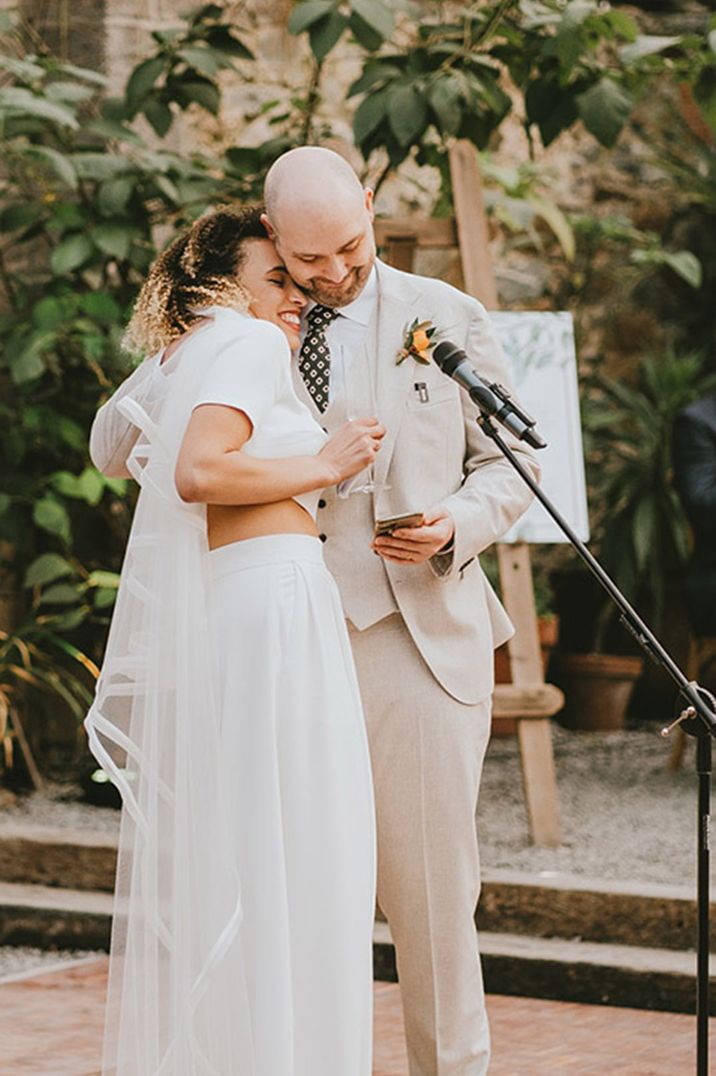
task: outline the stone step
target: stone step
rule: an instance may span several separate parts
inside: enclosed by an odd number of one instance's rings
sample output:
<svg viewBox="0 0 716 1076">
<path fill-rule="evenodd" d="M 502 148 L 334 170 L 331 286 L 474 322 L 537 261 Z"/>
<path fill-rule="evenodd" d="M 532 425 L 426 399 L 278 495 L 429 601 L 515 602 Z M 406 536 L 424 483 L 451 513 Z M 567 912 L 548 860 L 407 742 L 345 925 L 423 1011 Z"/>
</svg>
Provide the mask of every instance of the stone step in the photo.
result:
<svg viewBox="0 0 716 1076">
<path fill-rule="evenodd" d="M 685 951 L 696 947 L 696 886 L 585 879 L 579 876 L 548 873 L 531 874 L 504 870 L 492 870 L 485 876 L 476 919 L 481 931 L 573 939 L 599 943 Z M 716 951 L 716 934 L 711 933 L 712 950 Z M 711 915 L 716 918 L 716 903 L 711 902 Z"/>
<path fill-rule="evenodd" d="M 695 945 L 696 927 L 695 891 L 692 887 L 585 879 L 579 876 L 548 873 L 530 874 L 504 870 L 486 871 L 477 919 L 480 930 L 544 937 L 580 938 L 585 941 L 686 951 Z M 0 829 L 0 881 L 111 893 L 114 884 L 117 838 L 112 834 L 4 823 Z M 712 946 L 716 952 L 716 932 L 712 932 Z M 716 916 L 716 902 L 711 911 Z"/>
<path fill-rule="evenodd" d="M 487 990 L 496 993 L 680 1012 L 693 1012 L 695 981 L 695 954 L 671 949 L 631 946 L 481 931 L 480 942 Z M 110 934 L 112 902 L 111 894 L 16 883 L 0 883 L 0 945 L 27 945 L 50 949 L 108 949 Z M 374 936 L 374 978 L 385 981 L 396 981 L 395 952 L 387 923 L 377 921 Z M 712 997 L 713 1011 L 716 1015 L 716 996 Z"/>
<path fill-rule="evenodd" d="M 488 993 L 634 1008 L 687 1013 L 695 1013 L 695 953 L 559 939 L 532 938 L 514 934 L 480 932 L 480 947 L 485 984 Z M 394 949 L 387 923 L 378 922 L 374 933 L 374 978 L 385 981 L 397 981 Z M 716 1015 L 716 997 L 711 992 L 711 1015 Z M 712 958 L 710 972 L 712 980 L 716 972 L 716 959 Z"/>
<path fill-rule="evenodd" d="M 67 887 L 75 890 L 113 891 L 117 849 L 117 835 L 66 828 L 2 823 L 0 830 L 0 882 L 31 884 Z"/>
<path fill-rule="evenodd" d="M 108 949 L 109 945 L 113 897 L 107 893 L 18 883 L 0 882 L 0 945 L 34 946 L 45 949 Z"/>
</svg>

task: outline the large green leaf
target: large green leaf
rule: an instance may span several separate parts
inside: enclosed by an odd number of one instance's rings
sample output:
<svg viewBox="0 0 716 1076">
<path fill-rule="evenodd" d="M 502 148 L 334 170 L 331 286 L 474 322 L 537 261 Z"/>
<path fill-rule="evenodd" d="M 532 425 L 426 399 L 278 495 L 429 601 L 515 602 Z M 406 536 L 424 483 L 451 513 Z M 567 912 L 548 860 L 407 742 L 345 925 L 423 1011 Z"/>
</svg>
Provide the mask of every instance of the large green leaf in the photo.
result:
<svg viewBox="0 0 716 1076">
<path fill-rule="evenodd" d="M 135 114 L 141 107 L 144 100 L 166 68 L 166 60 L 162 57 L 154 57 L 141 63 L 135 68 L 130 77 L 125 90 L 125 98 L 130 114 Z"/>
<path fill-rule="evenodd" d="M 122 316 L 120 308 L 117 302 L 109 293 L 96 291 L 87 293 L 80 298 L 81 309 L 93 319 L 103 324 L 116 324 L 120 321 Z"/>
<path fill-rule="evenodd" d="M 462 117 L 462 90 L 460 80 L 452 74 L 448 74 L 438 79 L 430 88 L 428 95 L 429 104 L 436 116 L 442 135 L 453 135 L 457 133 Z"/>
<path fill-rule="evenodd" d="M 622 47 L 619 51 L 619 56 L 622 62 L 627 65 L 634 63 L 646 57 L 660 53 L 679 44 L 683 38 L 679 36 L 640 35 L 632 42 Z"/>
<path fill-rule="evenodd" d="M 372 60 L 366 63 L 360 76 L 349 87 L 347 96 L 351 97 L 360 93 L 364 93 L 369 90 L 375 85 L 398 77 L 403 73 L 401 68 L 393 63 L 389 63 L 378 60 Z"/>
<path fill-rule="evenodd" d="M 37 585 L 43 585 L 73 574 L 74 570 L 71 564 L 63 557 L 58 554 L 52 552 L 41 555 L 30 564 L 25 576 L 24 585 L 30 587 Z"/>
<path fill-rule="evenodd" d="M 338 12 L 333 11 L 326 17 L 312 24 L 309 31 L 309 39 L 312 51 L 317 61 L 322 62 L 331 50 L 337 43 L 348 24 L 347 18 Z"/>
<path fill-rule="evenodd" d="M 45 88 L 45 92 L 48 98 L 64 103 L 73 104 L 88 100 L 95 95 L 96 90 L 90 87 L 81 85 L 76 82 L 71 82 L 59 81 L 48 84 Z"/>
<path fill-rule="evenodd" d="M 101 182 L 132 171 L 134 167 L 132 161 L 125 156 L 118 153 L 100 153 L 92 151 L 71 154 L 70 159 L 77 174 L 80 179 L 91 180 Z"/>
<path fill-rule="evenodd" d="M 73 111 L 62 104 L 37 96 L 26 89 L 19 87 L 7 86 L 0 88 L 0 111 L 4 108 L 16 114 L 23 114 L 49 120 L 59 125 L 73 129 L 77 129 L 80 125 Z"/>
<path fill-rule="evenodd" d="M 83 234 L 72 234 L 63 239 L 53 251 L 50 259 L 53 272 L 60 274 L 70 272 L 80 267 L 92 256 L 94 248 L 88 237 Z"/>
<path fill-rule="evenodd" d="M 210 28 L 206 34 L 206 41 L 213 48 L 229 56 L 239 59 L 252 60 L 254 56 L 250 49 L 238 38 L 234 34 L 230 27 L 219 26 Z"/>
<path fill-rule="evenodd" d="M 105 75 L 93 69 L 89 69 L 65 62 L 58 65 L 57 70 L 64 75 L 74 79 L 79 79 L 90 83 L 99 87 L 106 87 L 108 79 Z"/>
<path fill-rule="evenodd" d="M 41 593 L 40 604 L 71 605 L 76 603 L 82 599 L 83 590 L 69 583 L 58 583 L 49 587 Z"/>
<path fill-rule="evenodd" d="M 386 116 L 387 93 L 384 89 L 366 97 L 357 108 L 353 121 L 353 128 L 355 139 L 361 145 L 367 137 L 373 133 Z"/>
<path fill-rule="evenodd" d="M 173 120 L 173 114 L 171 109 L 166 103 L 155 96 L 152 96 L 146 100 L 143 106 L 143 113 L 157 135 L 162 138 L 166 135 L 171 127 Z"/>
<path fill-rule="evenodd" d="M 387 113 L 390 126 L 400 145 L 404 147 L 411 144 L 423 130 L 427 121 L 427 106 L 424 94 L 415 83 L 410 83 L 388 88 Z"/>
<path fill-rule="evenodd" d="M 384 39 L 389 39 L 393 33 L 395 26 L 394 15 L 387 5 L 380 0 L 350 0 L 350 8 L 359 16 L 378 34 Z"/>
<path fill-rule="evenodd" d="M 16 205 L 9 205 L 0 212 L 0 232 L 11 232 L 24 228 L 38 220 L 42 214 L 42 210 L 38 205 L 32 204 L 18 204 Z"/>
<path fill-rule="evenodd" d="M 47 495 L 35 503 L 33 511 L 33 521 L 41 528 L 47 532 L 62 539 L 65 543 L 69 543 L 71 538 L 71 532 L 69 516 L 64 506 L 53 497 Z"/>
<path fill-rule="evenodd" d="M 205 75 L 210 76 L 216 75 L 221 66 L 211 49 L 205 47 L 195 46 L 186 46 L 178 51 L 177 55 L 186 62 L 189 67 Z"/>
<path fill-rule="evenodd" d="M 550 145 L 559 135 L 564 130 L 571 126 L 577 118 L 577 107 L 571 92 L 560 86 L 554 78 L 539 78 L 528 86 L 525 95 L 526 114 L 528 123 L 537 124 L 544 147 Z"/>
<path fill-rule="evenodd" d="M 383 43 L 383 37 L 379 34 L 354 11 L 350 16 L 348 22 L 349 28 L 358 44 L 368 52 L 374 52 L 378 50 Z"/>
<path fill-rule="evenodd" d="M 99 587 L 117 590 L 120 580 L 120 574 L 101 570 L 96 570 L 91 573 L 88 579 L 88 585 L 91 587 Z"/>
<path fill-rule="evenodd" d="M 579 113 L 587 129 L 605 146 L 612 146 L 620 133 L 634 105 L 633 99 L 625 89 L 611 78 L 604 77 L 585 92 L 577 96 L 576 100 Z"/>
<path fill-rule="evenodd" d="M 112 216 L 123 214 L 135 189 L 136 177 L 129 175 L 124 175 L 104 181 L 99 188 L 97 194 L 97 202 L 101 212 L 105 215 Z"/>
<path fill-rule="evenodd" d="M 57 328 L 62 324 L 66 317 L 66 309 L 64 304 L 54 296 L 46 296 L 35 304 L 32 311 L 32 319 L 37 328 L 45 330 L 52 330 Z"/>
<path fill-rule="evenodd" d="M 106 222 L 96 225 L 91 232 L 92 239 L 98 248 L 111 257 L 122 260 L 127 258 L 131 244 L 131 235 L 127 224 Z"/>
<path fill-rule="evenodd" d="M 221 100 L 218 87 L 209 82 L 201 81 L 194 81 L 190 82 L 182 82 L 181 91 L 178 96 L 182 103 L 196 103 L 214 115 L 218 115 Z"/>
<path fill-rule="evenodd" d="M 19 80 L 28 82 L 41 81 L 45 74 L 45 68 L 39 64 L 27 58 L 23 59 L 6 55 L 0 55 L 0 69 L 8 72 Z"/>
<path fill-rule="evenodd" d="M 102 498 L 104 491 L 104 482 L 102 476 L 92 467 L 87 467 L 78 478 L 78 488 L 80 495 L 85 502 L 91 506 L 96 506 Z"/>
<path fill-rule="evenodd" d="M 16 385 L 34 380 L 43 375 L 45 371 L 45 365 L 43 357 L 53 345 L 55 341 L 55 333 L 41 328 L 32 332 L 24 338 L 18 350 L 13 353 L 9 361 L 12 379 Z"/>
<path fill-rule="evenodd" d="M 703 271 L 701 263 L 698 258 L 693 252 L 686 250 L 674 252 L 664 251 L 664 263 L 694 289 L 700 288 L 703 280 Z"/>
<path fill-rule="evenodd" d="M 87 223 L 88 218 L 87 211 L 75 201 L 62 201 L 53 203 L 51 219 L 48 223 L 48 229 L 60 233 L 81 231 Z"/>
<path fill-rule="evenodd" d="M 336 0 L 307 0 L 307 2 L 299 3 L 292 12 L 288 24 L 289 32 L 294 35 L 298 35 L 331 12 L 336 7 Z"/>
<path fill-rule="evenodd" d="M 31 145 L 24 148 L 24 157 L 39 160 L 49 165 L 66 186 L 73 190 L 77 190 L 78 180 L 72 161 L 68 156 L 49 146 Z"/>
</svg>

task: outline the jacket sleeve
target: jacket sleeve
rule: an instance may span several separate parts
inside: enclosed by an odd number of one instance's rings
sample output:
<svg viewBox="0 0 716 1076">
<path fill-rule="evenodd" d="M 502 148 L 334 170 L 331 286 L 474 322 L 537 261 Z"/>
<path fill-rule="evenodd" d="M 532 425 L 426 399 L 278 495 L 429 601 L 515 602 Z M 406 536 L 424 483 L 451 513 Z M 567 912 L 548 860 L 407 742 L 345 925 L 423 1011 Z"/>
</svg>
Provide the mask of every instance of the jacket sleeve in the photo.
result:
<svg viewBox="0 0 716 1076">
<path fill-rule="evenodd" d="M 131 392 L 142 406 L 149 407 L 164 394 L 167 379 L 162 374 L 157 357 L 144 362 L 124 381 L 110 398 L 99 409 L 92 424 L 89 441 L 89 453 L 94 466 L 107 477 L 130 477 L 125 463 L 139 435 L 139 430 L 117 410 L 117 405 L 125 395 Z"/>
<path fill-rule="evenodd" d="M 464 569 L 474 558 L 500 538 L 525 511 L 534 497 L 531 491 L 497 447 L 476 422 L 479 411 L 466 392 L 461 389 L 466 447 L 464 466 L 464 482 L 459 490 L 445 499 L 443 503 L 453 517 L 455 529 L 452 545 L 432 558 L 431 567 L 437 575 L 448 578 Z M 477 372 L 488 383 L 499 382 L 512 391 L 500 347 L 484 308 L 475 301 L 475 309 L 469 325 L 465 349 Z M 501 434 L 519 459 L 535 479 L 539 478 L 540 470 L 533 450 L 501 428 Z"/>
</svg>

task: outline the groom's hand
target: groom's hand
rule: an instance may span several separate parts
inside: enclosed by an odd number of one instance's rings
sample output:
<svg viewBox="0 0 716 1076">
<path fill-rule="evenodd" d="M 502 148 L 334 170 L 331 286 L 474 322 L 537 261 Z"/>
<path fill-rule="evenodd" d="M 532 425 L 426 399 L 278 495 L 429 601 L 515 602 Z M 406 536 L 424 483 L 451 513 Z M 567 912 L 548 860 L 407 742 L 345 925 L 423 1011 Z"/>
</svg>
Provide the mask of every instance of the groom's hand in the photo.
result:
<svg viewBox="0 0 716 1076">
<path fill-rule="evenodd" d="M 452 516 L 443 506 L 438 505 L 424 512 L 424 523 L 421 527 L 407 528 L 399 528 L 393 531 L 391 535 L 378 537 L 373 542 L 374 551 L 388 561 L 404 564 L 420 564 L 425 562 L 450 543 L 454 535 L 455 528 Z"/>
</svg>

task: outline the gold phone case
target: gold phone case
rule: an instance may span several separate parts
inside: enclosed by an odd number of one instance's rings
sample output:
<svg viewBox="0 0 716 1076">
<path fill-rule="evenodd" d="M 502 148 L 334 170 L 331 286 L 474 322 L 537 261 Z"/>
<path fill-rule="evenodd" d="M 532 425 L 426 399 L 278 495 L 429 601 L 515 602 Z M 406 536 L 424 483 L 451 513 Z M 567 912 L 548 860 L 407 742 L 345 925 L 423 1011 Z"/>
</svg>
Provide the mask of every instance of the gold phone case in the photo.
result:
<svg viewBox="0 0 716 1076">
<path fill-rule="evenodd" d="M 375 521 L 375 537 L 390 535 L 394 529 L 404 527 L 408 528 L 421 526 L 424 521 L 423 513 L 418 512 L 416 513 L 409 513 L 393 517 L 383 519 Z"/>
</svg>

